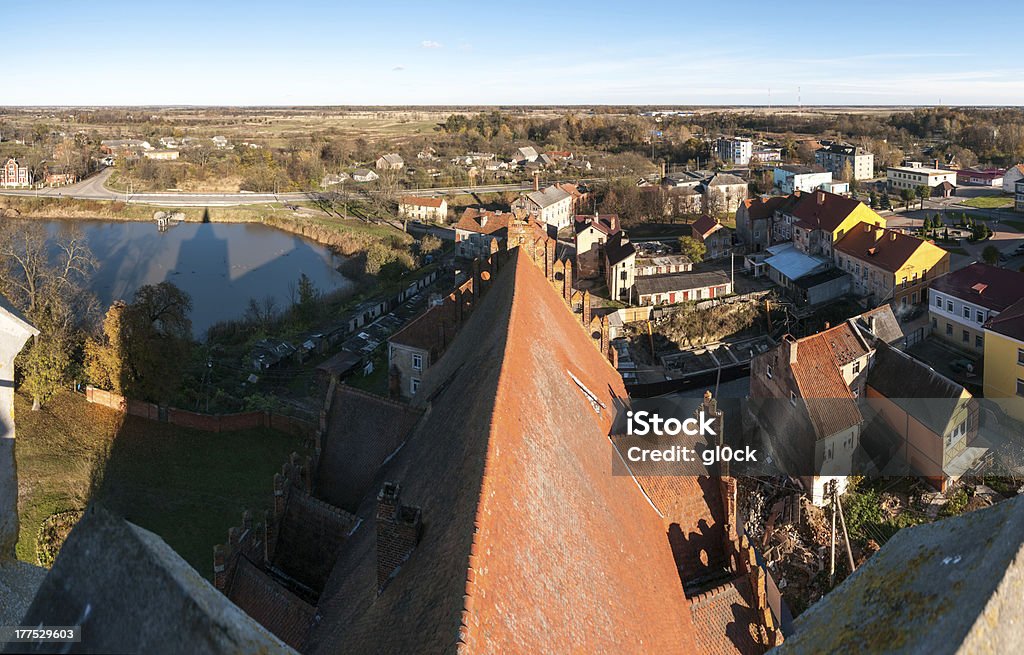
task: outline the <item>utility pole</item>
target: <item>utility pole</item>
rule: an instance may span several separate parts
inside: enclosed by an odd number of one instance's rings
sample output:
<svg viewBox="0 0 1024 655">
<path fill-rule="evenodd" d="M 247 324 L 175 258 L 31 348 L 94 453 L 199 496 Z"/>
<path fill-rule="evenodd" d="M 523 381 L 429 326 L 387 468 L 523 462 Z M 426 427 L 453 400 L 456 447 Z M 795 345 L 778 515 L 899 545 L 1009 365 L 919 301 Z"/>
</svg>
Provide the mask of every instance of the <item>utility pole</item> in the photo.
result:
<svg viewBox="0 0 1024 655">
<path fill-rule="evenodd" d="M 833 502 L 830 503 L 832 511 L 831 520 L 831 544 L 830 567 L 830 579 L 829 588 L 834 587 L 835 575 L 836 536 L 836 505 L 834 501 L 834 491 L 835 479 L 828 481 L 826 488 L 826 493 L 833 496 Z"/>
<path fill-rule="evenodd" d="M 850 571 L 851 575 L 855 569 L 855 566 L 843 512 L 838 491 L 838 486 L 834 485 L 834 500 L 837 511 L 838 510 L 848 561 Z"/>
</svg>

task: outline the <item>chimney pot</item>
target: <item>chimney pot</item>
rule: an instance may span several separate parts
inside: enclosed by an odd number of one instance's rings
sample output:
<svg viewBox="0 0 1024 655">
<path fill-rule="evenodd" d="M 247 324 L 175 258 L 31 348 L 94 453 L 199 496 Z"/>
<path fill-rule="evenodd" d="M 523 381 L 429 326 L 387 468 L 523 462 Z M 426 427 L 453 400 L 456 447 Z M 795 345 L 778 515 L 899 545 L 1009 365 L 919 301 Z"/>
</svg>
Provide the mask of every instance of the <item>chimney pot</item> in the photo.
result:
<svg viewBox="0 0 1024 655">
<path fill-rule="evenodd" d="M 816 194 L 817 205 L 823 205 L 825 201 L 825 192 L 822 190 L 818 190 Z"/>
</svg>

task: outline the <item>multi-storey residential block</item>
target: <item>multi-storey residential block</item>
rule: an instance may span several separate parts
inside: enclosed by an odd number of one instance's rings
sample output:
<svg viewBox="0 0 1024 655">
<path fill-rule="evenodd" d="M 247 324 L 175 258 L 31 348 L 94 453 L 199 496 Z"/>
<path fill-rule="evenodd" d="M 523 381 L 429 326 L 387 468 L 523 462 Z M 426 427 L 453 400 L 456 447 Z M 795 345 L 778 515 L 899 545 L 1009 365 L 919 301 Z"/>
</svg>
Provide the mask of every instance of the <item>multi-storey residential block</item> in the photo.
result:
<svg viewBox="0 0 1024 655">
<path fill-rule="evenodd" d="M 899 167 L 888 167 L 887 172 L 887 183 L 890 189 L 898 190 L 905 189 L 915 189 L 920 186 L 936 187 L 946 183 L 955 186 L 957 181 L 957 171 L 932 168 L 926 168 L 922 166 L 901 166 Z"/>
<path fill-rule="evenodd" d="M 861 148 L 851 145 L 834 143 L 819 149 L 815 153 L 815 160 L 816 164 L 831 172 L 837 178 L 846 181 L 871 179 L 874 175 L 874 156 Z M 852 179 L 845 179 L 844 175 L 848 172 Z"/>
<path fill-rule="evenodd" d="M 966 350 L 981 353 L 985 347 L 985 324 L 1015 302 L 1024 297 L 1024 273 L 980 263 L 974 263 L 962 269 L 951 272 L 934 279 L 929 285 L 929 311 L 932 334 L 937 337 Z"/>
<path fill-rule="evenodd" d="M 933 244 L 915 237 L 867 223 L 860 223 L 834 245 L 834 260 L 837 267 L 853 275 L 853 291 L 874 306 L 891 302 L 900 312 L 925 300 L 928 281 L 949 271 L 949 253 Z"/>
<path fill-rule="evenodd" d="M 723 137 L 718 140 L 716 146 L 718 157 L 723 161 L 730 164 L 740 166 L 748 166 L 753 153 L 753 143 L 748 139 Z"/>
<path fill-rule="evenodd" d="M 886 220 L 859 201 L 821 190 L 801 195 L 799 199 L 784 215 L 792 226 L 793 241 L 797 249 L 808 254 L 832 258 L 834 244 L 841 239 L 859 224 L 864 223 L 881 228 L 886 226 Z"/>
</svg>

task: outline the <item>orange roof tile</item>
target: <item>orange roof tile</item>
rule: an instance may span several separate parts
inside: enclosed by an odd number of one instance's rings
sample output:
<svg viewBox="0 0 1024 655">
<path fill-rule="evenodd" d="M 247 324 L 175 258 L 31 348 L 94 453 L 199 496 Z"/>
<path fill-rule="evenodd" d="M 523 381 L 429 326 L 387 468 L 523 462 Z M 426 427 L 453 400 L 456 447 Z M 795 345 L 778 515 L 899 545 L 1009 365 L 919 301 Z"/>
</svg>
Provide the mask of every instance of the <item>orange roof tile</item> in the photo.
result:
<svg viewBox="0 0 1024 655">
<path fill-rule="evenodd" d="M 507 230 L 512 213 L 506 212 L 483 210 L 471 207 L 465 209 L 455 228 L 461 230 L 483 234 L 493 234 L 502 230 Z"/>
<path fill-rule="evenodd" d="M 895 272 L 901 269 L 920 248 L 939 248 L 923 240 L 894 230 L 885 229 L 862 222 L 860 222 L 835 244 L 835 250 L 854 258 L 871 264 L 890 272 Z"/>
<path fill-rule="evenodd" d="M 440 208 L 444 201 L 444 197 L 426 197 L 404 196 L 399 200 L 401 204 L 418 206 L 436 208 Z"/>
<path fill-rule="evenodd" d="M 350 538 L 321 597 L 321 622 L 306 645 L 305 652 L 443 652 L 462 647 L 467 652 L 697 652 L 691 617 L 661 519 L 630 477 L 610 475 L 614 449 L 608 437 L 614 410 L 626 396 L 621 378 L 600 353 L 552 285 L 521 250 L 514 251 L 444 357 L 425 373 L 419 395 L 430 407 L 414 433 L 377 479 L 400 482 L 403 502 L 421 507 L 424 529 L 420 543 L 383 591 L 377 595 L 374 523 L 366 519 Z M 570 373 L 605 407 L 600 414 Z M 359 516 L 372 516 L 373 497 L 366 498 Z M 559 339 L 537 338 L 540 325 Z"/>
</svg>

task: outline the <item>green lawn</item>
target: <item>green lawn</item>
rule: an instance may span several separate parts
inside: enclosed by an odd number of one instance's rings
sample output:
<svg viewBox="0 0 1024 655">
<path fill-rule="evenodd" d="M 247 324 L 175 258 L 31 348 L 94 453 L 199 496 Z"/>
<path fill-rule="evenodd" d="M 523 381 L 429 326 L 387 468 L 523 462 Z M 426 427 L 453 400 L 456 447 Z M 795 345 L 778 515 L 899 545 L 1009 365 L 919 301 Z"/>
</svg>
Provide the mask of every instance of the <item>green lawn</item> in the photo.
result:
<svg viewBox="0 0 1024 655">
<path fill-rule="evenodd" d="M 264 510 L 272 501 L 272 479 L 293 451 L 301 451 L 301 439 L 265 429 L 224 433 L 207 433 L 123 415 L 85 401 L 82 396 L 64 393 L 39 412 L 31 412 L 29 401 L 20 394 L 16 396 L 17 440 L 21 530 L 17 551 L 19 559 L 36 563 L 36 536 L 40 525 L 50 514 L 82 508 L 94 500 L 163 537 L 171 547 L 207 578 L 212 578 L 212 546 L 225 541 L 229 527 L 240 524 L 244 509 Z"/>
<path fill-rule="evenodd" d="M 961 204 L 972 207 L 982 209 L 999 209 L 1013 206 L 1014 200 L 1012 196 L 980 196 L 963 201 Z"/>
</svg>

